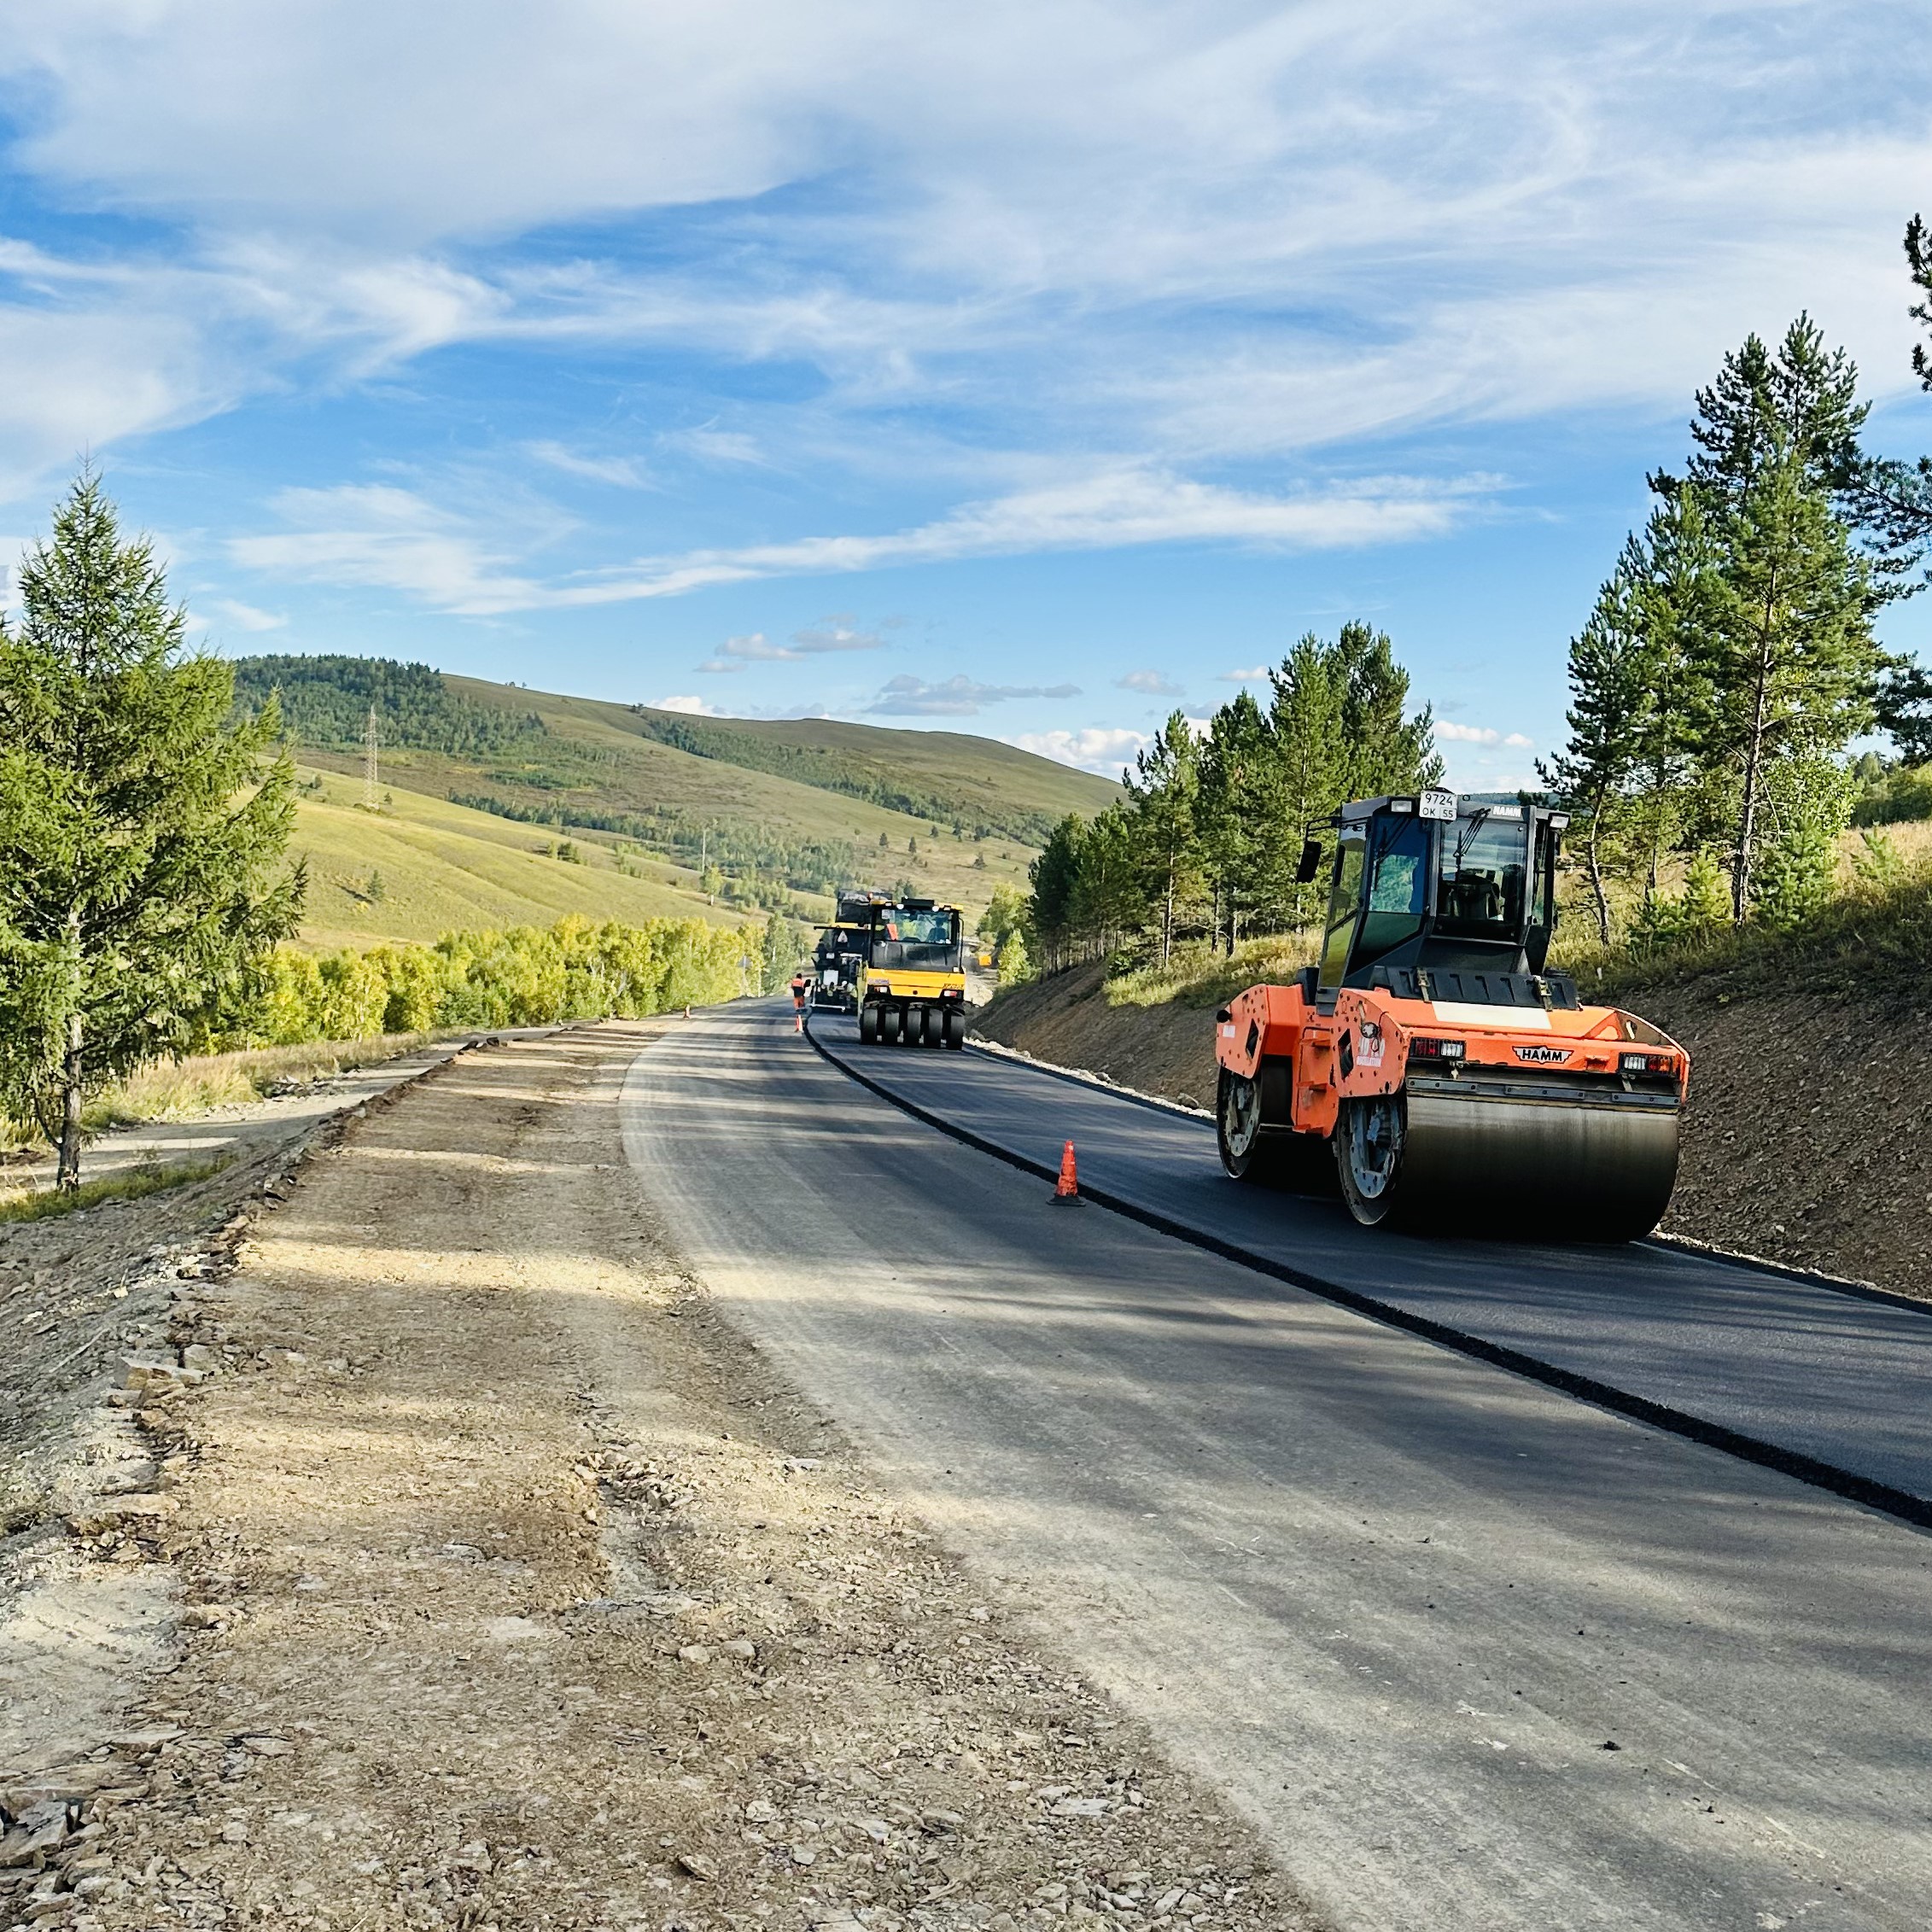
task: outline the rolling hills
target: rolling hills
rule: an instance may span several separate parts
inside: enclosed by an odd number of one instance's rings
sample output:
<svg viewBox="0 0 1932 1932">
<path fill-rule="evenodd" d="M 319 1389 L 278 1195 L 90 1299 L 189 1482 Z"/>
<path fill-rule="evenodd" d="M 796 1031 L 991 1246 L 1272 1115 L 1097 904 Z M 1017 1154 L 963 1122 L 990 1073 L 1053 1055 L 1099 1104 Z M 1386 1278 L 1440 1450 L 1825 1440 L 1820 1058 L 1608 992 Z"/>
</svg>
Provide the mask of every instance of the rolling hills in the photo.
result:
<svg viewBox="0 0 1932 1932">
<path fill-rule="evenodd" d="M 832 721 L 713 719 L 498 685 L 382 660 L 323 657 L 237 659 L 237 703 L 252 709 L 278 692 L 288 735 L 304 768 L 324 775 L 324 791 L 304 797 L 301 836 L 316 869 L 306 940 L 333 944 L 342 936 L 421 937 L 453 923 L 503 924 L 512 913 L 484 915 L 487 906 L 557 907 L 513 915 L 534 919 L 609 902 L 610 917 L 674 911 L 741 918 L 771 906 L 808 919 L 826 915 L 836 885 L 897 884 L 978 910 L 997 882 L 1019 883 L 1045 830 L 1070 809 L 1091 814 L 1120 795 L 1113 784 L 996 742 L 961 733 L 884 729 Z M 362 733 L 372 703 L 378 717 L 380 782 L 393 807 L 373 819 L 359 811 Z M 587 862 L 569 867 L 544 855 L 556 840 L 569 839 Z M 364 890 L 370 870 L 383 877 L 380 900 Z M 711 869 L 715 905 L 698 884 Z"/>
<path fill-rule="evenodd" d="M 309 886 L 301 940 L 309 948 L 367 947 L 388 940 L 431 941 L 444 931 L 550 924 L 569 913 L 629 923 L 652 917 L 698 918 L 734 924 L 751 909 L 707 900 L 694 874 L 651 855 L 624 861 L 604 842 L 511 821 L 401 787 L 388 788 L 388 803 L 374 814 L 361 808 L 362 782 L 334 773 L 298 767 L 301 781 L 291 852 L 308 861 Z M 552 855 L 564 843 L 575 850 L 577 863 Z"/>
</svg>

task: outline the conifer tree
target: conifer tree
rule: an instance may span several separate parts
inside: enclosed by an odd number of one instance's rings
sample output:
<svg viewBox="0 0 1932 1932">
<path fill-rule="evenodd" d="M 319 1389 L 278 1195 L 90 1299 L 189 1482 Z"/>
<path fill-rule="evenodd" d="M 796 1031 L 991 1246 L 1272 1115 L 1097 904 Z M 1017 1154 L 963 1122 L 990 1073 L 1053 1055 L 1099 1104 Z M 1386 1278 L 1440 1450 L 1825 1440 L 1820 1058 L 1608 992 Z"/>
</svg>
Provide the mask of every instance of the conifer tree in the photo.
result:
<svg viewBox="0 0 1932 1932">
<path fill-rule="evenodd" d="M 1348 799 L 1415 791 L 1440 783 L 1444 766 L 1434 748 L 1433 711 L 1427 705 L 1411 717 L 1407 711 L 1410 685 L 1410 674 L 1395 660 L 1392 639 L 1360 621 L 1344 623 L 1332 654 L 1341 692 L 1341 785 L 1339 803 Z"/>
<path fill-rule="evenodd" d="M 1868 574 L 1823 493 L 1810 482 L 1803 449 L 1780 441 L 1726 517 L 1721 535 L 1725 556 L 1711 629 L 1699 642 L 1692 722 L 1700 763 L 1725 797 L 1734 918 L 1742 920 L 1752 907 L 1754 873 L 1762 846 L 1778 829 L 1768 809 L 1780 758 L 1835 754 L 1871 719 L 1871 697 L 1879 655 L 1871 633 Z"/>
<path fill-rule="evenodd" d="M 1275 773 L 1268 725 L 1252 696 L 1244 690 L 1216 713 L 1200 752 L 1198 811 L 1204 865 L 1211 892 L 1211 937 L 1225 931 L 1230 954 L 1238 943 L 1242 922 L 1254 902 L 1255 858 L 1270 814 Z"/>
<path fill-rule="evenodd" d="M 1344 713 L 1347 693 L 1346 674 L 1336 652 L 1311 633 L 1298 640 L 1271 678 L 1274 696 L 1268 719 L 1275 772 L 1275 799 L 1276 835 L 1258 851 L 1258 884 L 1269 913 L 1299 925 L 1316 911 L 1319 888 L 1297 883 L 1293 871 L 1305 840 L 1318 836 L 1345 795 L 1351 749 L 1345 737 Z"/>
<path fill-rule="evenodd" d="M 1160 910 L 1162 964 L 1170 960 L 1177 918 L 1199 888 L 1200 842 L 1198 818 L 1199 785 L 1198 744 L 1185 714 L 1176 709 L 1150 745 L 1136 754 L 1135 773 L 1125 775 L 1125 787 L 1133 803 L 1132 834 L 1143 866 L 1148 895 Z"/>
<path fill-rule="evenodd" d="M 1037 959 L 1063 965 L 1074 917 L 1074 901 L 1088 826 L 1079 814 L 1069 813 L 1054 826 L 1038 855 L 1030 863 L 1029 949 Z"/>
<path fill-rule="evenodd" d="M 222 661 L 184 651 L 184 612 L 167 601 L 163 572 L 146 540 L 124 540 L 96 476 L 84 471 L 55 514 L 51 540 L 35 546 L 21 568 L 19 626 L 0 632 L 0 1100 L 16 1118 L 35 1121 L 58 1148 L 58 1184 L 77 1187 L 85 1096 L 144 1060 L 184 1048 L 195 1021 L 296 926 L 304 880 L 283 863 L 293 820 L 293 772 L 286 756 L 271 755 L 279 725 L 272 703 L 250 721 L 231 725 L 232 674 Z"/>
<path fill-rule="evenodd" d="M 1569 647 L 1568 675 L 1571 694 L 1567 746 L 1555 759 L 1538 763 L 1539 778 L 1576 820 L 1601 942 L 1608 945 L 1611 934 L 1608 848 L 1621 829 L 1622 816 L 1638 771 L 1651 705 L 1649 650 L 1638 603 L 1643 564 L 1633 537 L 1612 577 L 1602 587 L 1589 618 Z"/>
</svg>

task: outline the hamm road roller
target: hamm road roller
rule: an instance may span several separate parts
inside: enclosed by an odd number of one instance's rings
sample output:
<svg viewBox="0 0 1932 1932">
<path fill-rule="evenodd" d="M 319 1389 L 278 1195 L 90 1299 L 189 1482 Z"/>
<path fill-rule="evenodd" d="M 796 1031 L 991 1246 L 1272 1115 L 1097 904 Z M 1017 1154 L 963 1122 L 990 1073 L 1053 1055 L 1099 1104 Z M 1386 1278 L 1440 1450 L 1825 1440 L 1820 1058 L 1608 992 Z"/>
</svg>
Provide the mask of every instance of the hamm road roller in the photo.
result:
<svg viewBox="0 0 1932 1932">
<path fill-rule="evenodd" d="M 861 1042 L 964 1048 L 966 1031 L 966 951 L 960 909 L 923 899 L 909 899 L 874 908 L 867 959 L 857 982 L 859 1035 Z"/>
<path fill-rule="evenodd" d="M 1431 791 L 1351 803 L 1338 814 L 1320 960 L 1290 984 L 1252 986 L 1217 1013 L 1217 1134 L 1223 1167 L 1238 1180 L 1270 1180 L 1298 1192 L 1340 1194 L 1357 1223 L 1456 1236 L 1618 1241 L 1647 1234 L 1662 1217 L 1674 1186 L 1690 1062 L 1683 1048 L 1652 1024 L 1619 1009 L 1585 1006 L 1570 976 L 1544 970 L 1556 919 L 1556 866 L 1566 814 L 1519 797 Z M 1322 846 L 1310 839 L 1301 858 L 1304 883 L 1318 875 Z"/>
</svg>

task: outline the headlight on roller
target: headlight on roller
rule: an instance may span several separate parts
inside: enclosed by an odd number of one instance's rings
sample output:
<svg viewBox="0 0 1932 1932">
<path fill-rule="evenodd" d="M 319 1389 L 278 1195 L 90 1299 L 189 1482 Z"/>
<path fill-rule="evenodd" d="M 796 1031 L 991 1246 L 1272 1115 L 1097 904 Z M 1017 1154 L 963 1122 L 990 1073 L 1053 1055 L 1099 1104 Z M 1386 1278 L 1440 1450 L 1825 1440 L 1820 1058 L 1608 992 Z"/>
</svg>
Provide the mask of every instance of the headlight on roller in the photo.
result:
<svg viewBox="0 0 1932 1932">
<path fill-rule="evenodd" d="M 1419 1037 L 1411 1041 L 1409 1050 L 1410 1059 L 1458 1062 L 1464 1059 L 1466 1052 L 1465 1042 L 1459 1040 Z"/>
</svg>

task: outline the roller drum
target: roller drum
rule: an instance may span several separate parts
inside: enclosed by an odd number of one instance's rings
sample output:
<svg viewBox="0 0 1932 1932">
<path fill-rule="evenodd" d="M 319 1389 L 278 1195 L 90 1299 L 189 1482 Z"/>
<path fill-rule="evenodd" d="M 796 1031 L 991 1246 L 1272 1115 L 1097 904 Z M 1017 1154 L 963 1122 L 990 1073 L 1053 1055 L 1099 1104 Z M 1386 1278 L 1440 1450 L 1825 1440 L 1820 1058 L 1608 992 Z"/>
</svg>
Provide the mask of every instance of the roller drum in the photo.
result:
<svg viewBox="0 0 1932 1932">
<path fill-rule="evenodd" d="M 1449 1232 L 1482 1232 L 1467 1223 L 1479 1215 L 1494 1234 L 1532 1233 L 1572 1240 L 1622 1240 L 1648 1234 L 1662 1217 L 1672 1194 L 1678 1163 L 1678 1114 L 1674 1108 L 1410 1093 L 1396 1188 L 1400 1220 Z"/>
</svg>

